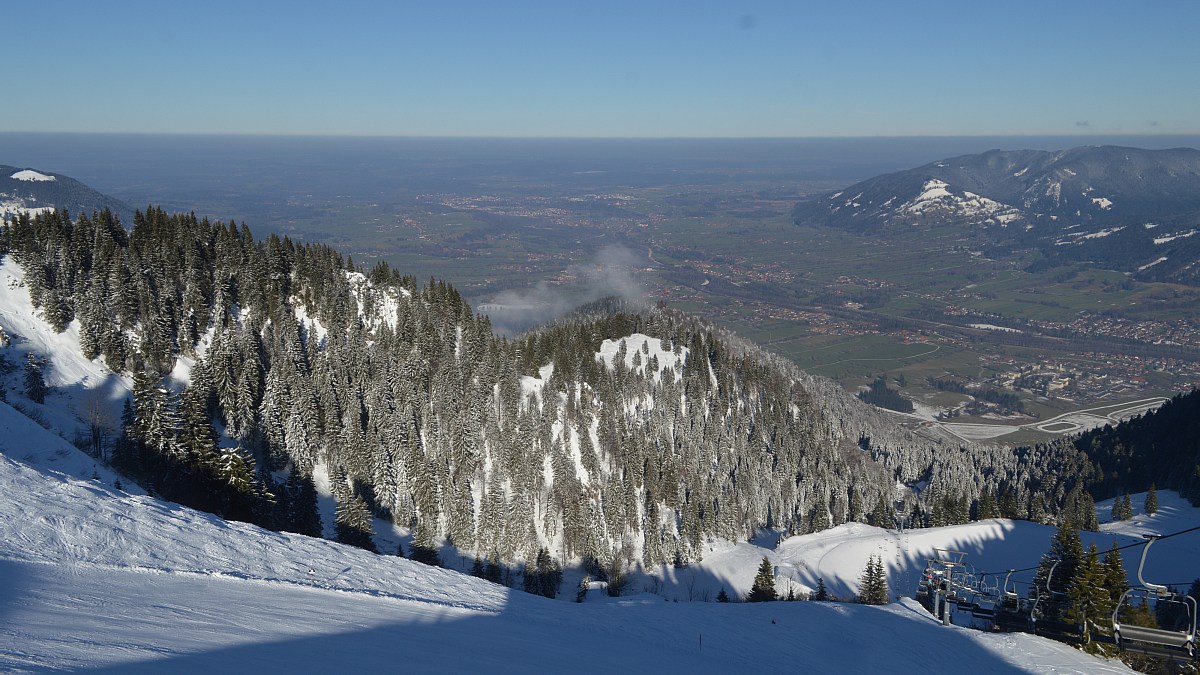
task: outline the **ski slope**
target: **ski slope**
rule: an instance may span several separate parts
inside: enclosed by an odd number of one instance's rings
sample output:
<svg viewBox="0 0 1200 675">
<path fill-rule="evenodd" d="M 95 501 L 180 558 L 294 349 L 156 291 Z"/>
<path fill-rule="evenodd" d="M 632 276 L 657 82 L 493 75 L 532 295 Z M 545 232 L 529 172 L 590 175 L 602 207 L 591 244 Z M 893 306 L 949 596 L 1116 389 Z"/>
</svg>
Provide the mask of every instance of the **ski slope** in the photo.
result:
<svg viewBox="0 0 1200 675">
<path fill-rule="evenodd" d="M 791 537 L 777 543 L 778 535 L 766 532 L 754 542 L 708 541 L 702 561 L 680 570 L 665 566 L 652 571 L 656 581 L 639 577 L 634 583 L 635 588 L 649 588 L 672 600 L 713 600 L 723 588 L 728 593 L 747 594 L 763 556 L 774 566 L 778 594 L 806 594 L 816 589 L 820 578 L 834 597 L 853 598 L 858 594 L 859 581 L 870 555 L 879 556 L 887 573 L 892 596 L 912 596 L 928 559 L 935 557 L 939 548 L 967 553 L 965 561 L 980 572 L 998 573 L 1001 583 L 1006 570 L 1017 570 L 1010 578 L 1021 594 L 1028 594 L 1037 564 L 1050 545 L 1056 527 L 1024 521 L 993 519 L 963 525 L 902 531 L 878 528 L 859 523 L 848 523 L 818 533 Z M 1094 543 L 1102 554 L 1115 542 L 1119 547 L 1144 541 L 1142 534 L 1168 534 L 1200 525 L 1200 511 L 1172 491 L 1159 491 L 1159 511 L 1152 516 L 1142 512 L 1145 493 L 1131 495 L 1136 511 L 1132 521 L 1110 522 L 1112 499 L 1097 505 L 1102 531 L 1080 533 L 1085 547 Z M 1184 591 L 1200 573 L 1200 531 L 1155 543 L 1144 568 L 1147 581 L 1172 585 Z M 1121 552 L 1131 584 L 1136 585 L 1140 545 Z"/>
<path fill-rule="evenodd" d="M 81 479 L 11 458 L 36 446 L 35 457 L 78 451 L 35 424 L 22 424 L 18 411 L 0 403 L 0 421 L 7 431 L 0 439 L 0 639 L 0 672 L 83 668 L 104 672 L 344 672 L 359 668 L 450 671 L 691 672 L 893 672 L 960 671 L 966 666 L 979 673 L 1126 673 L 1126 667 L 1029 635 L 997 635 L 940 625 L 910 600 L 884 607 L 814 602 L 742 604 L 670 602 L 649 593 L 614 599 L 594 594 L 581 604 L 533 596 L 450 571 L 306 537 L 272 532 L 111 488 L 104 480 Z"/>
</svg>

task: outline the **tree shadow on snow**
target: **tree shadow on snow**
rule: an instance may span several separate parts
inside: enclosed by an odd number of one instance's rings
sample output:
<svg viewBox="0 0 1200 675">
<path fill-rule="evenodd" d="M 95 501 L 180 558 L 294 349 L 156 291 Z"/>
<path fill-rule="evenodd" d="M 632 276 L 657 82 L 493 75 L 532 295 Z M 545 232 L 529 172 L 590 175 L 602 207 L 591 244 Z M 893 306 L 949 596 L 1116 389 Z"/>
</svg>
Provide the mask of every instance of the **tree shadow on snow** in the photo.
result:
<svg viewBox="0 0 1200 675">
<path fill-rule="evenodd" d="M 968 668 L 978 674 L 1024 672 L 955 630 L 867 606 L 815 602 L 735 603 L 666 603 L 644 595 L 604 602 L 578 604 L 529 596 L 513 591 L 501 612 L 457 610 L 434 611 L 423 617 L 421 605 L 399 605 L 396 610 L 402 621 L 349 631 L 308 635 L 181 654 L 145 661 L 117 663 L 91 669 L 93 673 L 188 672 L 351 672 L 365 668 L 392 670 L 434 669 L 439 672 L 751 672 L 766 670 L 829 672 L 958 672 Z M 336 618 L 341 611 L 331 599 L 330 616 Z"/>
</svg>

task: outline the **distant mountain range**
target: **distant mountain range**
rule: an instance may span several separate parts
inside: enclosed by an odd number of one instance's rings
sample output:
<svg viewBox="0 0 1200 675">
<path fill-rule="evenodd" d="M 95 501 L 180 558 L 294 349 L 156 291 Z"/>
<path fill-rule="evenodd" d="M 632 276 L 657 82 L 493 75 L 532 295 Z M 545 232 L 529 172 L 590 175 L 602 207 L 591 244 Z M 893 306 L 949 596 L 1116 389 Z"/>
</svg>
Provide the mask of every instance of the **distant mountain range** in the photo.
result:
<svg viewBox="0 0 1200 675">
<path fill-rule="evenodd" d="M 99 192 L 70 177 L 32 169 L 0 165 L 0 218 L 24 212 L 36 213 L 55 208 L 66 208 L 74 216 L 80 213 L 107 208 L 128 224 L 132 222 L 133 210 L 127 204 Z"/>
<path fill-rule="evenodd" d="M 1066 261 L 1088 261 L 1153 279 L 1200 283 L 1200 206 L 1200 151 L 1193 149 L 1148 150 L 1113 146 L 1088 146 L 1057 152 L 995 150 L 943 160 L 909 170 L 881 175 L 797 206 L 794 214 L 797 224 L 826 225 L 875 234 L 900 235 L 909 231 L 951 226 L 978 238 L 979 242 L 1040 246 L 1049 257 Z"/>
</svg>

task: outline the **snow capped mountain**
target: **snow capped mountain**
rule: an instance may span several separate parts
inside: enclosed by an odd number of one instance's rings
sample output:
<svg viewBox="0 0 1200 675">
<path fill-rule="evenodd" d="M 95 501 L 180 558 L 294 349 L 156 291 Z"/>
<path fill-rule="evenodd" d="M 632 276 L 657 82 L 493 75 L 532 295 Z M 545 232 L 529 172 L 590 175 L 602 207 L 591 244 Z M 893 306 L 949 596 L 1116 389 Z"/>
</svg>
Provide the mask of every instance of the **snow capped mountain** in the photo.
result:
<svg viewBox="0 0 1200 675">
<path fill-rule="evenodd" d="M 127 222 L 132 222 L 133 210 L 124 203 L 100 193 L 69 177 L 27 168 L 0 165 L 0 219 L 22 213 L 33 215 L 48 212 L 56 208 L 66 208 L 73 214 L 107 208 Z"/>
<path fill-rule="evenodd" d="M 925 182 L 922 187 L 923 192 L 915 198 L 900 205 L 896 212 L 908 214 L 912 217 L 920 219 L 932 217 L 953 217 L 965 219 L 974 224 L 986 225 L 995 224 L 1006 226 L 1010 221 L 1020 220 L 1022 216 L 1019 210 L 965 190 L 958 194 L 952 192 L 948 183 L 934 178 Z"/>
<path fill-rule="evenodd" d="M 1200 222 L 1200 151 L 1186 148 L 1156 151 L 1112 146 L 1088 146 L 1057 152 L 996 150 L 943 160 L 913 169 L 879 176 L 796 207 L 795 219 L 798 224 L 828 225 L 866 232 L 895 232 L 949 225 L 988 241 L 1030 240 L 1053 250 L 1054 255 L 1106 263 L 1118 269 L 1169 278 L 1190 279 L 1197 277 L 1200 250 L 1190 242 L 1174 238 L 1192 232 Z M 1150 233 L 1144 224 L 1171 228 L 1169 233 Z M 1120 236 L 1096 242 L 1119 232 Z"/>
</svg>

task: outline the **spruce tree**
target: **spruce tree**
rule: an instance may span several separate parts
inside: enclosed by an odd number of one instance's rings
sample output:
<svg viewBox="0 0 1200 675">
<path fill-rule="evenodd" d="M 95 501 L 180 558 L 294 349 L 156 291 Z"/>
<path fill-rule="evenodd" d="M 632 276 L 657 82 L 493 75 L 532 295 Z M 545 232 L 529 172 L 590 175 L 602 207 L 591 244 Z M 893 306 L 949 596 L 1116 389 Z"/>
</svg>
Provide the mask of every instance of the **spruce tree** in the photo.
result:
<svg viewBox="0 0 1200 675">
<path fill-rule="evenodd" d="M 1093 543 L 1077 565 L 1074 576 L 1070 581 L 1067 593 L 1069 604 L 1064 617 L 1071 623 L 1082 628 L 1084 634 L 1090 636 L 1096 630 L 1103 630 L 1112 614 L 1112 597 L 1105 586 L 1106 570 L 1100 560 L 1099 551 Z M 1088 639 L 1086 650 L 1095 652 L 1099 647 Z"/>
<path fill-rule="evenodd" d="M 818 577 L 817 584 L 817 588 L 814 595 L 812 597 L 813 600 L 820 601 L 828 601 L 830 598 L 827 587 L 822 577 Z"/>
<path fill-rule="evenodd" d="M 1128 588 L 1128 578 L 1119 549 L 1118 544 L 1114 541 L 1109 549 L 1105 554 L 1102 564 L 1103 568 L 1103 585 L 1109 596 L 1110 602 L 1114 607 Z"/>
<path fill-rule="evenodd" d="M 1113 501 L 1111 509 L 1112 521 L 1121 521 L 1125 520 L 1129 517 L 1126 515 L 1124 502 L 1122 496 L 1118 495 Z"/>
<path fill-rule="evenodd" d="M 1076 581 L 1081 562 L 1085 554 L 1078 530 L 1074 528 L 1072 522 L 1066 520 L 1058 526 L 1052 538 L 1050 549 L 1043 555 L 1036 573 L 1034 585 L 1037 593 L 1045 596 L 1049 602 L 1042 603 L 1043 617 L 1053 620 L 1064 620 L 1070 603 L 1060 601 L 1060 594 L 1070 593 L 1072 583 Z"/>
<path fill-rule="evenodd" d="M 418 526 L 414 535 L 414 539 L 411 545 L 411 559 L 417 562 L 432 566 L 441 566 L 442 562 L 437 547 L 433 542 L 432 537 L 423 526 Z"/>
<path fill-rule="evenodd" d="M 725 589 L 722 587 L 717 597 L 717 603 L 729 603 L 730 599 Z"/>
<path fill-rule="evenodd" d="M 47 388 L 43 374 L 43 365 L 41 359 L 31 352 L 26 354 L 26 360 L 24 368 L 24 384 L 26 397 L 35 403 L 44 404 Z"/>
<path fill-rule="evenodd" d="M 1152 515 L 1158 511 L 1158 499 L 1156 487 L 1154 483 L 1151 483 L 1145 497 L 1144 506 L 1144 513 Z"/>
<path fill-rule="evenodd" d="M 285 504 L 285 521 L 281 529 L 313 537 L 322 537 L 322 525 L 318 505 L 318 495 L 311 476 L 293 470 L 286 481 L 282 490 L 284 497 L 281 501 Z"/>
<path fill-rule="evenodd" d="M 358 494 L 349 493 L 337 501 L 335 514 L 336 532 L 336 537 L 339 542 L 349 544 L 378 554 L 373 538 L 374 531 L 371 520 L 371 515 L 365 502 Z"/>
<path fill-rule="evenodd" d="M 860 589 L 857 600 L 862 604 L 883 605 L 889 603 L 889 593 L 886 576 L 880 556 L 871 555 L 860 579 Z"/>
<path fill-rule="evenodd" d="M 561 583 L 562 573 L 557 562 L 550 555 L 548 549 L 543 547 L 538 550 L 533 566 L 527 566 L 524 577 L 524 590 L 530 593 L 542 595 L 549 598 L 555 598 Z"/>
<path fill-rule="evenodd" d="M 777 595 L 774 578 L 773 567 L 767 557 L 764 556 L 754 581 L 747 602 L 756 602 L 773 601 L 777 599 Z"/>
<path fill-rule="evenodd" d="M 985 491 L 980 497 L 979 501 L 978 516 L 980 520 L 992 519 L 998 517 L 999 513 L 999 509 L 994 495 L 990 492 Z"/>
<path fill-rule="evenodd" d="M 484 576 L 485 579 L 494 583 L 500 584 L 502 581 L 504 570 L 497 551 L 493 550 L 489 556 L 485 565 Z"/>
</svg>

